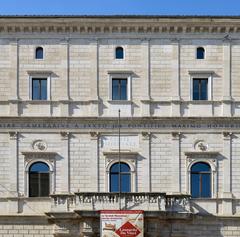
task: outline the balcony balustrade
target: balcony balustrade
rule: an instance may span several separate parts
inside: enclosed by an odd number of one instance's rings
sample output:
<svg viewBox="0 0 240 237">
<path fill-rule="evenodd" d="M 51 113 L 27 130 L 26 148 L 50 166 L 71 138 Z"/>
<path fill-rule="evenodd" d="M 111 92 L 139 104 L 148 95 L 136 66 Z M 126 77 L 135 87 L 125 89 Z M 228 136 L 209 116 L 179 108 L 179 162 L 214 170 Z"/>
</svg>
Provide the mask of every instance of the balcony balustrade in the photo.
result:
<svg viewBox="0 0 240 237">
<path fill-rule="evenodd" d="M 73 195 L 65 194 L 57 194 L 51 195 L 53 201 L 52 204 L 52 212 L 63 212 L 86 211 L 113 210 L 119 210 L 120 207 L 123 210 L 137 210 L 152 211 L 173 212 L 191 213 L 190 202 L 190 195 L 168 195 L 164 193 L 121 193 L 121 195 L 118 193 L 107 193 L 85 192 L 80 192 Z"/>
</svg>

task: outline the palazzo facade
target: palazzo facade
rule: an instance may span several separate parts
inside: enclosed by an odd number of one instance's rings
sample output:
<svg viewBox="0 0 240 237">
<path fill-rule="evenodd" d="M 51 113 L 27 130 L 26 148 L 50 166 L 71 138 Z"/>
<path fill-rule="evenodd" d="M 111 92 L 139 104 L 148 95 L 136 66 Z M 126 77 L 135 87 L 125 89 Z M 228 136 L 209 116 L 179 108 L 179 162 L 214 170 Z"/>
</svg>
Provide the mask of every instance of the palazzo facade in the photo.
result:
<svg viewBox="0 0 240 237">
<path fill-rule="evenodd" d="M 100 236 L 100 210 L 144 210 L 144 237 L 240 237 L 240 17 L 126 16 L 1 16 L 0 21 L 0 235 L 5 237 Z M 120 151 L 118 131 L 120 126 Z"/>
</svg>

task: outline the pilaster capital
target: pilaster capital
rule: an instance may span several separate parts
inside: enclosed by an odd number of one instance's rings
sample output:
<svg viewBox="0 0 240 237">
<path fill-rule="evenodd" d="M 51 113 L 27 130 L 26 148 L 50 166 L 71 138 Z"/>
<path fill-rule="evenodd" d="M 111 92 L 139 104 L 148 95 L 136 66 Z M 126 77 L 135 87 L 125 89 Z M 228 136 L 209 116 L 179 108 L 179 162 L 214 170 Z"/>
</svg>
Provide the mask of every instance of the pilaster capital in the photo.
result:
<svg viewBox="0 0 240 237">
<path fill-rule="evenodd" d="M 181 137 L 181 132 L 174 132 L 170 133 L 172 134 L 172 140 L 179 140 Z"/>
<path fill-rule="evenodd" d="M 60 39 L 60 44 L 64 45 L 68 45 L 69 44 L 69 40 L 71 40 L 67 37 Z"/>
<path fill-rule="evenodd" d="M 19 39 L 17 38 L 12 38 L 10 39 L 9 40 L 9 44 L 12 45 L 18 45 Z"/>
<path fill-rule="evenodd" d="M 99 132 L 91 131 L 90 132 L 90 136 L 91 140 L 97 140 L 99 138 L 100 134 Z"/>
<path fill-rule="evenodd" d="M 227 45 L 231 44 L 232 40 L 230 36 L 229 35 L 228 33 L 223 39 L 222 42 L 223 40 L 223 44 L 227 44 Z"/>
<path fill-rule="evenodd" d="M 224 131 L 223 134 L 223 139 L 226 140 L 230 140 L 232 137 L 232 132 L 230 132 Z"/>
<path fill-rule="evenodd" d="M 172 44 L 176 44 L 177 45 L 180 43 L 180 39 L 178 38 L 174 38 L 170 39 Z"/>
<path fill-rule="evenodd" d="M 150 41 L 150 39 L 148 38 L 142 38 L 141 40 L 141 44 L 146 45 L 148 45 Z"/>
<path fill-rule="evenodd" d="M 69 138 L 70 132 L 64 131 L 60 131 L 61 139 L 64 140 L 68 140 Z"/>
<path fill-rule="evenodd" d="M 144 131 L 140 134 L 142 134 L 142 139 L 145 140 L 149 140 L 151 137 L 151 133 L 149 132 L 144 132 Z"/>
<path fill-rule="evenodd" d="M 92 45 L 96 45 L 97 46 L 99 42 L 99 39 L 98 38 L 94 38 L 90 40 L 90 44 Z"/>
<path fill-rule="evenodd" d="M 18 132 L 16 131 L 9 131 L 9 136 L 10 140 L 17 140 L 18 136 Z"/>
</svg>

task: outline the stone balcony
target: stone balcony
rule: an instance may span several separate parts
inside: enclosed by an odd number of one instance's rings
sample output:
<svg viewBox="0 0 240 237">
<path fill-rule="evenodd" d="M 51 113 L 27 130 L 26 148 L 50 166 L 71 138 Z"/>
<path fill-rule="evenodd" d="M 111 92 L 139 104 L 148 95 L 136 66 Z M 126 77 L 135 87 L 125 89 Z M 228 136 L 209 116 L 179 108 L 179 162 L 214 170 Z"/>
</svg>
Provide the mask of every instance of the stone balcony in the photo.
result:
<svg viewBox="0 0 240 237">
<path fill-rule="evenodd" d="M 52 199 L 52 203 L 51 212 L 69 212 L 88 211 L 111 210 L 117 210 L 121 209 L 126 210 L 134 210 L 155 211 L 168 212 L 189 213 L 191 212 L 190 203 L 190 195 L 168 195 L 164 193 L 121 193 L 121 195 L 118 193 L 102 193 L 88 192 L 80 193 L 80 192 L 73 195 L 65 194 L 57 194 L 51 195 Z"/>
</svg>

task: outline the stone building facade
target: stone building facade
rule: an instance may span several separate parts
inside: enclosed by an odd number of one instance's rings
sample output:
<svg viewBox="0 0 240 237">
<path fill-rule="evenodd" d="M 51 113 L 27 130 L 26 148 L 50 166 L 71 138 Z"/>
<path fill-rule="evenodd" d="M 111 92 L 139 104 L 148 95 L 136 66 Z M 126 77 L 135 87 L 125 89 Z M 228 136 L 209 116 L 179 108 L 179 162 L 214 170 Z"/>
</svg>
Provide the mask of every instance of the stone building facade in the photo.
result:
<svg viewBox="0 0 240 237">
<path fill-rule="evenodd" d="M 227 237 L 240 236 L 240 67 L 240 17 L 182 17 L 138 16 L 71 16 L 45 16 L 19 17 L 5 16 L 0 18 L 0 236 L 8 237 L 93 236 L 100 236 L 99 210 L 118 210 L 120 201 L 123 210 L 144 210 L 144 237 L 183 237 L 198 236 Z M 120 198 L 115 191 L 112 167 L 119 163 L 118 140 L 118 113 L 120 109 L 121 143 L 120 160 L 129 169 L 126 174 L 128 185 Z"/>
</svg>

